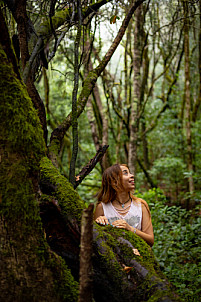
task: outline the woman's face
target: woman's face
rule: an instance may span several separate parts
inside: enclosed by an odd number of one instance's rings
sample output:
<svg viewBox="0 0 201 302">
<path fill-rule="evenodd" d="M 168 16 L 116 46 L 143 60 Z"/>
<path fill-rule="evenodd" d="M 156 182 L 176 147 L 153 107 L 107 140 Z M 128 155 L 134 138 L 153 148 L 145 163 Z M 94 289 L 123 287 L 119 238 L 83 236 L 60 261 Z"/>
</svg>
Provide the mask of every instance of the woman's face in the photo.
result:
<svg viewBox="0 0 201 302">
<path fill-rule="evenodd" d="M 129 192 L 134 190 L 135 188 L 134 179 L 134 175 L 130 173 L 128 168 L 125 166 L 120 166 L 120 167 L 122 171 L 122 183 L 125 190 L 125 191 Z"/>
</svg>

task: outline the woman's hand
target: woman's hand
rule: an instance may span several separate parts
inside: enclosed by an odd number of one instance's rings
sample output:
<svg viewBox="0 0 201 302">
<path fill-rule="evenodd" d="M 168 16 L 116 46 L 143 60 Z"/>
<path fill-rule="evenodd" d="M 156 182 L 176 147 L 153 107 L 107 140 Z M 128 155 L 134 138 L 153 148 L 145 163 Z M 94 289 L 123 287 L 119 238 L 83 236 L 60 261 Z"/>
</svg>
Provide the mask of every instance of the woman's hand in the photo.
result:
<svg viewBox="0 0 201 302">
<path fill-rule="evenodd" d="M 95 221 L 96 223 L 104 225 L 108 225 L 109 224 L 108 219 L 104 216 L 99 216 Z"/>
<path fill-rule="evenodd" d="M 132 228 L 125 220 L 121 219 L 119 220 L 117 220 L 112 223 L 114 227 L 121 228 L 125 229 L 129 231 L 132 231 Z"/>
</svg>

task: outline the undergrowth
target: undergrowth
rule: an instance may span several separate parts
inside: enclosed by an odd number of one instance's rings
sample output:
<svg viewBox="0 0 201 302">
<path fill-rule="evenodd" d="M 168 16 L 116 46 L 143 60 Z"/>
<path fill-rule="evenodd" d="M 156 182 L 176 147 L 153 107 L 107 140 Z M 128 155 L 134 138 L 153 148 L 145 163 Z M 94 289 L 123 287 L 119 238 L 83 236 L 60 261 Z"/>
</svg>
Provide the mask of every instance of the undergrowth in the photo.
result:
<svg viewBox="0 0 201 302">
<path fill-rule="evenodd" d="M 159 263 L 161 269 L 167 277 L 170 282 L 176 287 L 178 293 L 185 301 L 194 302 L 201 301 L 201 243 L 201 215 L 200 217 L 201 208 L 199 205 L 193 210 L 188 211 L 178 206 L 168 206 L 165 197 L 160 189 L 154 189 L 142 194 L 136 194 L 140 197 L 147 201 L 150 206 L 154 231 L 155 241 L 153 248 L 154 253 Z"/>
</svg>

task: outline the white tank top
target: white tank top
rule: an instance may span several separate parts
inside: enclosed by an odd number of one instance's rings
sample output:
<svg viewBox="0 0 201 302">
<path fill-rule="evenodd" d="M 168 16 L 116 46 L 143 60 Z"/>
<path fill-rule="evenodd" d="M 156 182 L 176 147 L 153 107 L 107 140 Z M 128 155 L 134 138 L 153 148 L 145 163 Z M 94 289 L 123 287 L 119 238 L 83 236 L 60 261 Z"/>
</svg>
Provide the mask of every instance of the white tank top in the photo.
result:
<svg viewBox="0 0 201 302">
<path fill-rule="evenodd" d="M 111 202 L 104 204 L 106 203 L 101 203 L 103 207 L 104 215 L 108 220 L 111 225 L 115 220 L 117 220 L 124 219 L 129 225 L 139 230 L 141 230 L 142 212 L 141 202 L 137 202 L 132 200 L 131 205 L 131 206 L 128 213 L 125 215 L 123 215 L 119 214 L 112 204 Z"/>
</svg>

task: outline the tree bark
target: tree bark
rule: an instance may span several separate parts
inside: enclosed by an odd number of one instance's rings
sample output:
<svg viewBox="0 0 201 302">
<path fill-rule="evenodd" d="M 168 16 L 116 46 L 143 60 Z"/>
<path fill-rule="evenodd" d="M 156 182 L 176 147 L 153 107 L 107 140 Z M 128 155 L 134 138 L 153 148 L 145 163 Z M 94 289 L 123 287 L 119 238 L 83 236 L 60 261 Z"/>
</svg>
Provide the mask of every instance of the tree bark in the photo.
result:
<svg viewBox="0 0 201 302">
<path fill-rule="evenodd" d="M 75 183 L 75 172 L 76 162 L 78 151 L 78 132 L 77 111 L 77 97 L 79 85 L 79 65 L 80 67 L 79 58 L 79 49 L 81 37 L 82 21 L 81 8 L 81 4 L 80 0 L 77 0 L 78 21 L 78 25 L 76 39 L 74 45 L 74 86 L 72 96 L 72 129 L 73 143 L 72 156 L 70 164 L 69 180 L 72 184 L 74 187 Z"/>
<path fill-rule="evenodd" d="M 87 111 L 87 115 L 89 122 L 91 130 L 93 140 L 96 151 L 98 150 L 100 145 L 100 141 L 98 131 L 94 114 L 93 109 L 92 102 L 92 98 L 90 95 L 86 105 Z"/>
<path fill-rule="evenodd" d="M 184 42 L 185 64 L 185 88 L 184 95 L 186 107 L 186 128 L 187 150 L 187 156 L 188 154 L 187 164 L 189 175 L 188 179 L 189 187 L 189 192 L 193 194 L 194 188 L 194 183 L 193 176 L 192 174 L 194 169 L 193 166 L 192 142 L 191 125 L 191 108 L 190 87 L 190 68 L 189 47 L 189 25 L 188 10 L 189 12 L 188 5 L 188 1 L 184 0 L 183 0 L 184 20 Z"/>
<path fill-rule="evenodd" d="M 50 250 L 44 237 L 44 233 L 41 227 L 41 221 L 39 215 L 39 207 L 38 203 L 39 191 L 38 181 L 39 171 L 39 161 L 45 154 L 45 146 L 42 129 L 38 118 L 24 85 L 17 79 L 12 67 L 1 45 L 0 46 L 0 60 L 1 64 L 0 73 L 0 93 L 3 100 L 0 104 L 0 117 L 1 121 L 0 128 L 0 157 L 1 161 L 0 170 L 0 197 L 1 201 L 0 212 L 0 240 L 2 244 L 0 254 L 0 281 L 1 285 L 0 298 L 1 301 L 46 301 L 64 301 L 63 298 L 66 294 L 66 301 L 77 301 L 77 284 L 61 258 Z"/>
<path fill-rule="evenodd" d="M 87 175 L 91 172 L 98 162 L 101 162 L 103 157 L 105 154 L 109 146 L 110 145 L 100 145 L 100 146 L 96 154 L 89 162 L 86 166 L 82 168 L 82 169 L 76 177 L 76 180 L 74 185 L 74 189 L 77 188 L 77 187 Z"/>
<path fill-rule="evenodd" d="M 130 171 L 135 175 L 136 170 L 137 156 L 137 146 L 138 134 L 139 124 L 138 115 L 140 106 L 140 102 L 141 80 L 141 76 L 140 72 L 141 64 L 141 25 L 142 27 L 141 20 L 142 8 L 138 7 L 135 13 L 135 20 L 134 43 L 134 52 L 133 59 L 134 81 L 134 91 L 133 100 L 131 103 L 130 126 L 130 136 L 129 145 L 128 164 Z"/>
<path fill-rule="evenodd" d="M 199 72 L 199 88 L 198 95 L 196 101 L 194 105 L 192 116 L 192 121 L 195 122 L 197 118 L 197 114 L 200 106 L 201 104 L 201 2 L 199 2 L 200 21 L 199 23 L 200 23 L 198 38 L 199 50 L 198 68 Z"/>
<path fill-rule="evenodd" d="M 27 15 L 26 6 L 26 0 L 20 0 L 15 3 L 13 11 L 13 14 L 17 23 L 18 34 L 21 57 L 22 69 L 24 71 L 27 63 L 29 62 L 30 57 L 28 44 L 29 38 L 33 31 L 33 29 L 30 25 L 30 21 Z M 28 71 L 26 81 L 27 88 L 29 95 L 31 98 L 35 108 L 38 110 L 38 115 L 43 129 L 45 142 L 47 143 L 47 128 L 45 108 L 42 100 L 41 99 L 39 94 L 35 87 L 34 82 L 34 77 L 30 74 L 32 73 Z"/>
<path fill-rule="evenodd" d="M 83 212 L 81 226 L 80 258 L 79 291 L 79 297 L 78 302 L 92 302 L 93 293 L 92 288 L 93 277 L 92 264 L 92 256 L 93 248 L 92 250 L 93 232 L 93 213 L 94 205 L 90 204 L 87 209 L 86 208 Z"/>
</svg>

